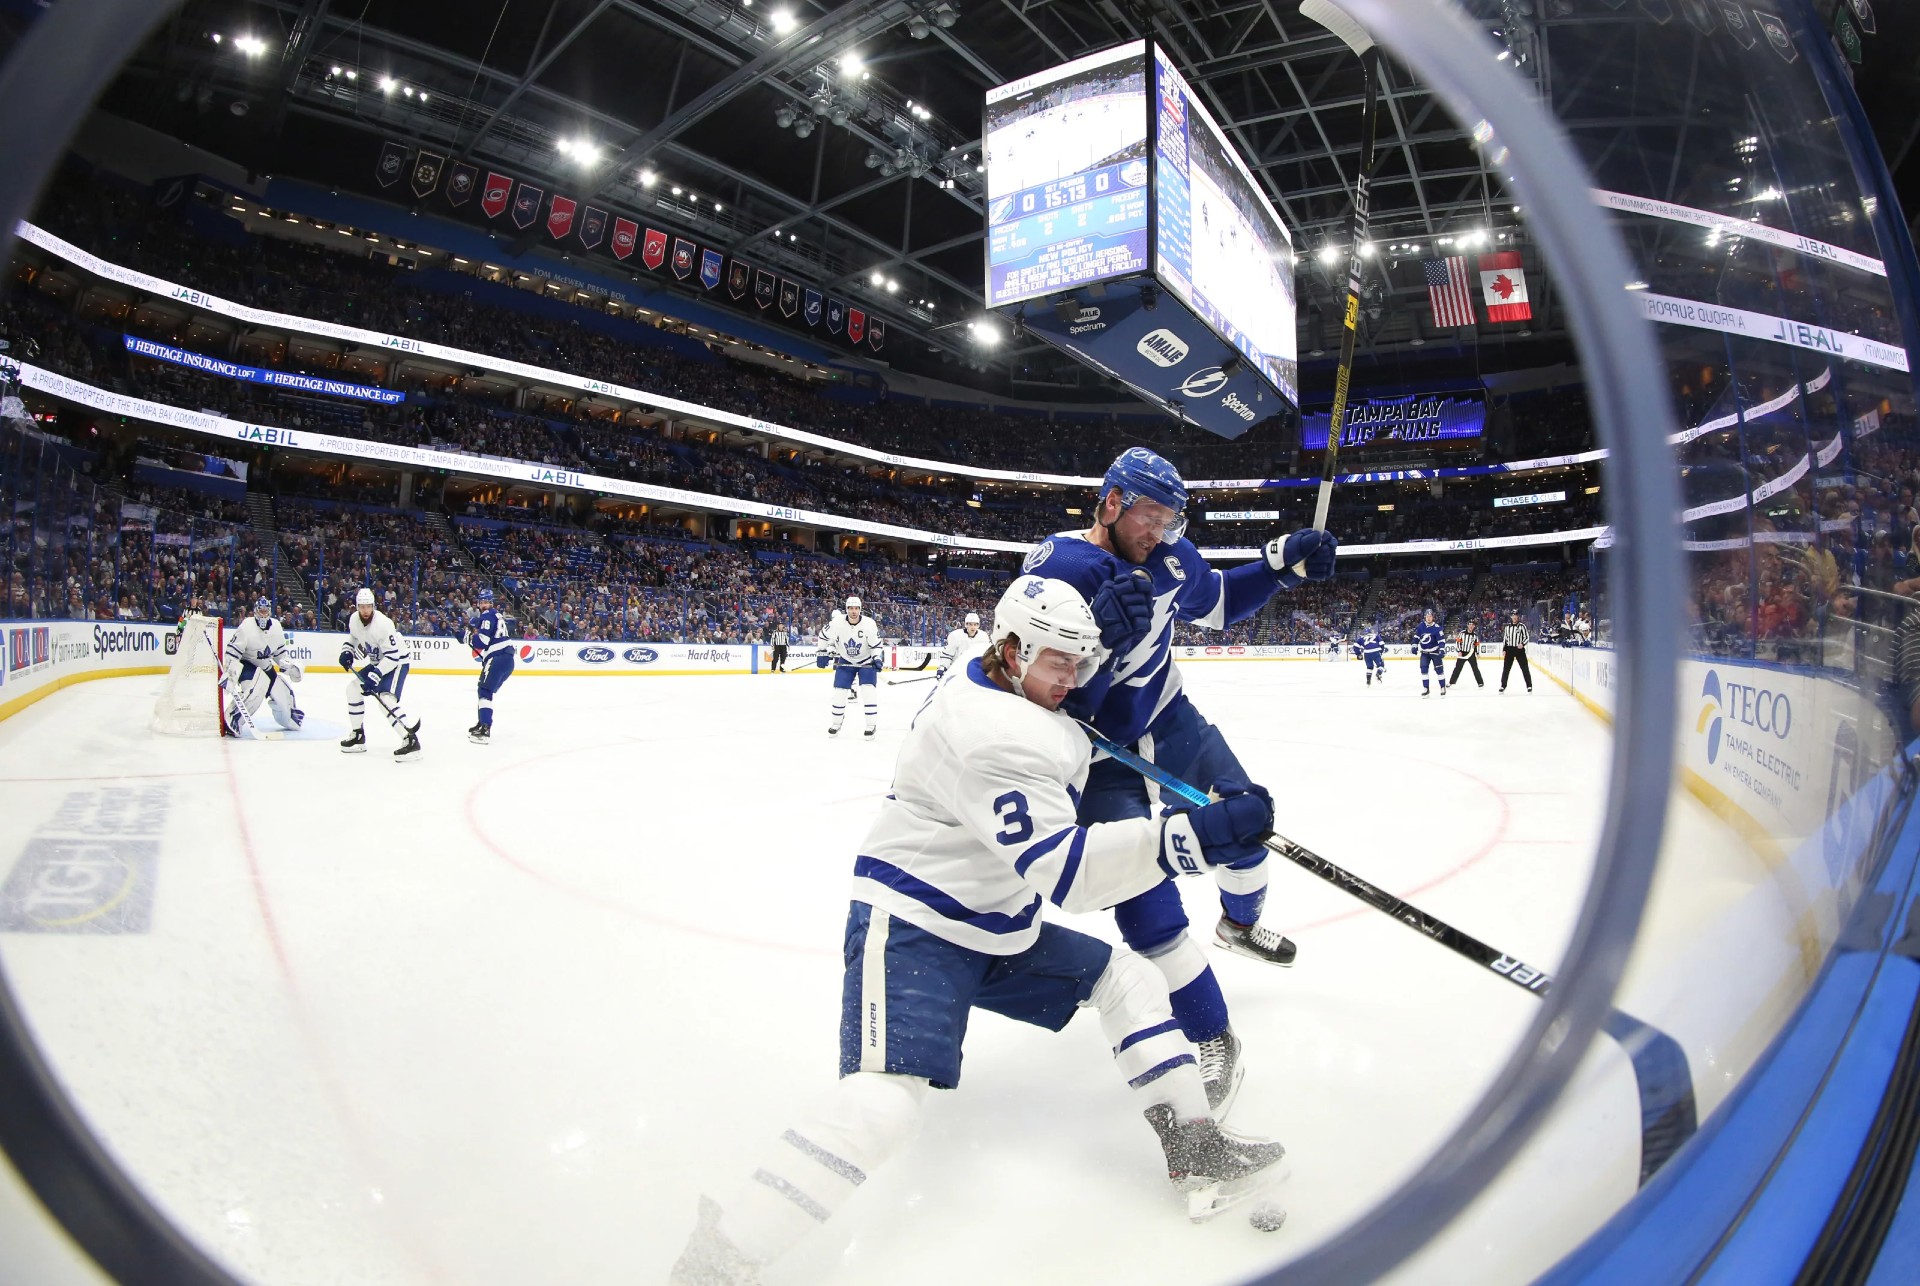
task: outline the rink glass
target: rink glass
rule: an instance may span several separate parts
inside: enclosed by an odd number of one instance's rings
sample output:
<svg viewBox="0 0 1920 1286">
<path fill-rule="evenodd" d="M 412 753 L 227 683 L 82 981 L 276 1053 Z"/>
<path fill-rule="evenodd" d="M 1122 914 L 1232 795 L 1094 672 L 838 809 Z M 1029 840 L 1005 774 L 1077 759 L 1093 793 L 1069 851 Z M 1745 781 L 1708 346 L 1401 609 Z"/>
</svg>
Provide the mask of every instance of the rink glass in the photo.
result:
<svg viewBox="0 0 1920 1286">
<path fill-rule="evenodd" d="M 1751 863 L 1745 901 L 1776 903 L 1781 914 L 1744 920 L 1742 936 L 1706 937 L 1707 955 L 1692 962 L 1696 999 L 1729 1008 L 1738 1037 L 1700 1109 L 1708 1113 L 1790 1018 L 1877 862 L 1878 807 L 1894 796 L 1872 791 L 1914 732 L 1907 698 L 1920 676 L 1902 672 L 1894 640 L 1917 600 L 1896 586 L 1920 575 L 1920 448 L 1911 378 L 1895 366 L 1840 356 L 1816 337 L 1842 333 L 1905 349 L 1912 341 L 1912 251 L 1891 229 L 1877 177 L 1858 166 L 1863 140 L 1834 102 L 1835 59 L 1797 9 L 1785 29 L 1792 59 L 1766 33 L 1691 26 L 1691 6 L 1594 7 L 1515 20 L 1507 7 L 1478 1 L 1465 8 L 1527 55 L 1516 74 L 1561 123 L 1594 187 L 1758 222 L 1809 239 L 1802 249 L 1643 213 L 1607 213 L 1632 262 L 1629 289 L 1789 320 L 1813 329 L 1809 344 L 1787 344 L 1748 333 L 1665 324 L 1651 328 L 1656 360 L 1615 376 L 1656 385 L 1670 407 L 1671 465 L 1685 521 L 1669 531 L 1654 516 L 1585 552 L 1598 647 L 1561 654 L 1539 645 L 1534 661 L 1606 717 L 1619 717 L 1629 696 L 1620 675 L 1643 631 L 1664 628 L 1684 640 L 1670 727 L 1635 726 L 1636 737 L 1675 740 L 1674 807 L 1709 811 Z M 316 537 L 260 535 L 247 526 L 131 503 L 94 487 L 71 451 L 13 427 L 0 428 L 0 539 L 7 618 L 169 620 L 195 604 L 235 621 L 263 593 L 291 623 L 369 580 L 404 587 L 393 611 L 404 629 L 433 630 L 449 589 L 419 555 L 342 566 Z M 1489 47 L 1430 40 L 1427 13 L 1394 15 L 1380 2 L 1353 4 L 1387 46 L 1429 75 L 1505 75 Z M 1650 624 L 1630 616 L 1639 582 L 1622 550 L 1669 538 L 1685 556 L 1684 614 Z M 1398 1232 L 1379 1238 L 1370 1260 L 1349 1236 L 1306 1273 L 1379 1269 L 1413 1250 L 1434 1219 L 1411 1219 L 1401 1207 Z M 1589 289 L 1547 251 L 1553 234 L 1542 228 L 1528 266 L 1541 310 L 1576 306 L 1553 296 Z M 1609 462 L 1602 495 L 1616 519 L 1637 481 Z M 1689 855 L 1668 845 L 1660 879 L 1685 885 Z M 1815 248 L 1816 243 L 1882 261 L 1887 274 L 1864 271 Z M 1492 147 L 1513 136 L 1513 119 L 1488 103 Z M 1641 1005 L 1640 1017 L 1684 1027 L 1689 1015 Z M 1542 600 L 1530 622 L 1539 632 L 1564 603 Z M 1398 1197 L 1439 1211 L 1431 1192 L 1411 1190 Z M 1549 214 L 1545 193 L 1529 203 L 1528 224 Z M 1760 975 L 1766 986 L 1736 990 L 1730 980 Z"/>
</svg>

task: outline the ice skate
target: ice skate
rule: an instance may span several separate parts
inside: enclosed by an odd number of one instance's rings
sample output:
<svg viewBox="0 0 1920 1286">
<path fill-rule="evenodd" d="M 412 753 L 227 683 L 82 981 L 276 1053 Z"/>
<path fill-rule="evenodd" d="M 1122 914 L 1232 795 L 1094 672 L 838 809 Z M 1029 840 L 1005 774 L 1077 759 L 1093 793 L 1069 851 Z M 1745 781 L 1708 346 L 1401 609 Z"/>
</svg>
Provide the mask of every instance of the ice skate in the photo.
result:
<svg viewBox="0 0 1920 1286">
<path fill-rule="evenodd" d="M 1169 1181 L 1186 1196 L 1190 1221 L 1207 1222 L 1221 1214 L 1264 1197 L 1287 1176 L 1284 1147 L 1277 1142 L 1249 1139 L 1224 1130 L 1214 1120 L 1177 1121 L 1172 1106 L 1164 1103 L 1148 1108 L 1145 1114 L 1158 1135 L 1167 1160 Z"/>
<path fill-rule="evenodd" d="M 354 729 L 349 736 L 340 742 L 340 746 L 343 753 L 366 753 L 367 743 L 363 729 Z"/>
<path fill-rule="evenodd" d="M 469 739 L 473 744 L 482 745 L 490 745 L 490 735 L 491 729 L 490 725 L 477 724 L 469 730 Z"/>
<path fill-rule="evenodd" d="M 1240 1058 L 1242 1044 L 1229 1026 L 1218 1037 L 1195 1044 L 1198 1063 L 1210 1108 L 1216 1120 L 1225 1120 L 1236 1098 L 1245 1075 L 1245 1068 Z"/>
<path fill-rule="evenodd" d="M 699 1199 L 699 1213 L 695 1230 L 670 1271 L 669 1286 L 756 1286 L 759 1280 L 758 1266 L 736 1247 L 718 1228 L 722 1212 L 717 1202 L 703 1194 Z"/>
<path fill-rule="evenodd" d="M 1292 965 L 1296 954 L 1295 944 L 1283 936 L 1258 924 L 1247 926 L 1239 925 L 1223 915 L 1216 925 L 1215 945 L 1234 953 L 1284 967 Z"/>
<path fill-rule="evenodd" d="M 417 735 L 422 724 L 417 723 L 405 729 L 406 739 L 402 746 L 394 752 L 394 761 L 400 763 L 417 762 L 422 748 Z"/>
<path fill-rule="evenodd" d="M 864 737 L 871 740 L 876 734 L 877 728 L 873 725 L 867 725 L 864 731 Z"/>
<path fill-rule="evenodd" d="M 836 717 L 831 722 L 827 731 L 829 736 L 837 736 L 842 727 L 843 717 Z"/>
</svg>

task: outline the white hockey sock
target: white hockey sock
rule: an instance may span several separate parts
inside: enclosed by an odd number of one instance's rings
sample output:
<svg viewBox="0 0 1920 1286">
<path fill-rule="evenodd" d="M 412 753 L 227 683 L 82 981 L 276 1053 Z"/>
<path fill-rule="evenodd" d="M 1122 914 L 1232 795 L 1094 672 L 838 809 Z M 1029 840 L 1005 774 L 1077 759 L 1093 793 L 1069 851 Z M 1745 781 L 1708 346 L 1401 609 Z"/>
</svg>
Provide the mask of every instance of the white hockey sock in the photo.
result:
<svg viewBox="0 0 1920 1286">
<path fill-rule="evenodd" d="M 1196 1119 L 1211 1115 L 1192 1046 L 1172 1013 L 1166 979 L 1147 959 L 1125 949 L 1116 949 L 1107 967 L 1096 984 L 1088 1003 L 1099 1012 L 1102 1027 L 1111 1045 L 1118 1068 L 1144 1107 L 1163 1102 L 1171 1104 L 1181 1119 Z"/>
<path fill-rule="evenodd" d="M 908 1144 L 918 1130 L 920 1103 L 929 1087 L 925 1079 L 878 1072 L 858 1072 L 839 1080 L 834 1091 L 809 1118 L 783 1134 L 762 1158 L 750 1181 L 740 1186 L 722 1205 L 721 1231 L 743 1254 L 760 1264 L 771 1263 L 834 1212 L 871 1174 Z"/>
<path fill-rule="evenodd" d="M 358 698 L 349 701 L 348 711 L 351 730 L 355 732 L 363 732 L 364 724 L 364 701 Z"/>
<path fill-rule="evenodd" d="M 1191 936 L 1183 931 L 1174 940 L 1147 957 L 1158 969 L 1164 978 L 1169 991 L 1174 992 L 1186 987 L 1206 972 L 1210 966 L 1204 953 Z"/>
<path fill-rule="evenodd" d="M 864 710 L 866 725 L 870 729 L 876 726 L 878 710 L 876 688 L 872 685 L 863 685 Z"/>
<path fill-rule="evenodd" d="M 1264 892 L 1269 882 L 1269 872 L 1267 860 L 1263 854 L 1261 859 L 1251 866 L 1240 870 L 1226 866 L 1215 867 L 1214 874 L 1217 885 L 1223 893 L 1246 896 Z"/>
</svg>

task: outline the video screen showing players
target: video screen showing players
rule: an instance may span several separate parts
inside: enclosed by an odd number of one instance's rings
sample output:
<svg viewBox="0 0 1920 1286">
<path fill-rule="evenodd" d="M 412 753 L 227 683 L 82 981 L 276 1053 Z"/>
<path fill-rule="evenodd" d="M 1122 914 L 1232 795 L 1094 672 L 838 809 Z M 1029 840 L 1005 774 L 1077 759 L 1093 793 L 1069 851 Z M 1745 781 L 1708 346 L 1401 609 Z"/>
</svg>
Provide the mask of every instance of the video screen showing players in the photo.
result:
<svg viewBox="0 0 1920 1286">
<path fill-rule="evenodd" d="M 988 200 L 987 305 L 992 308 L 1146 270 L 1148 263 L 1148 131 L 1144 41 L 1098 53 L 993 89 L 987 94 L 984 149 Z"/>
<path fill-rule="evenodd" d="M 1182 76 L 1157 46 L 1155 50 L 1157 269 L 1162 281 L 1297 405 L 1299 396 L 1296 319 L 1291 238 L 1262 192 Z"/>
</svg>

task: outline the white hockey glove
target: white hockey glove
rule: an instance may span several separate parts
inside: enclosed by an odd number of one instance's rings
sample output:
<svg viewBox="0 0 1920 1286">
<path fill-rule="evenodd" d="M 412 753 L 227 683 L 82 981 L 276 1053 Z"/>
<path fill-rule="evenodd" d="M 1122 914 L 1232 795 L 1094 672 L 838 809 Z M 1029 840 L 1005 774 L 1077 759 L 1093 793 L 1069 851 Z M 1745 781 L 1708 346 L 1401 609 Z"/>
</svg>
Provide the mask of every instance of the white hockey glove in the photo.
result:
<svg viewBox="0 0 1920 1286">
<path fill-rule="evenodd" d="M 296 662 L 289 661 L 282 668 L 281 672 L 290 683 L 300 683 L 304 676 L 303 668 Z"/>
</svg>

